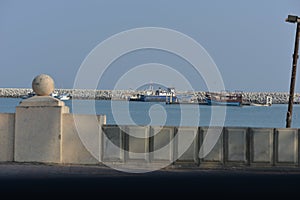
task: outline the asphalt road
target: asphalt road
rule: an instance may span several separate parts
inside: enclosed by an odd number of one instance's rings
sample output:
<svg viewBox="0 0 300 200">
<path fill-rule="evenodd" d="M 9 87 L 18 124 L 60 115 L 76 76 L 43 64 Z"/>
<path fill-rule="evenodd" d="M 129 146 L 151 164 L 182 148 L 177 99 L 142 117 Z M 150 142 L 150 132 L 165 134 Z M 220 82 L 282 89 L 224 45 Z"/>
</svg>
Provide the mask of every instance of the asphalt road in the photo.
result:
<svg viewBox="0 0 300 200">
<path fill-rule="evenodd" d="M 89 199 L 128 199 L 201 199 L 207 198 L 212 199 L 236 199 L 268 197 L 287 198 L 300 194 L 300 169 L 290 169 L 262 170 L 235 169 L 235 168 L 220 170 L 222 169 L 168 169 L 142 174 L 133 174 L 121 172 L 102 166 L 51 165 L 35 164 L 2 163 L 0 166 L 0 194 L 12 197 L 28 197 L 32 199 L 42 199 L 46 197 L 51 199 L 65 197 L 73 197 Z"/>
</svg>

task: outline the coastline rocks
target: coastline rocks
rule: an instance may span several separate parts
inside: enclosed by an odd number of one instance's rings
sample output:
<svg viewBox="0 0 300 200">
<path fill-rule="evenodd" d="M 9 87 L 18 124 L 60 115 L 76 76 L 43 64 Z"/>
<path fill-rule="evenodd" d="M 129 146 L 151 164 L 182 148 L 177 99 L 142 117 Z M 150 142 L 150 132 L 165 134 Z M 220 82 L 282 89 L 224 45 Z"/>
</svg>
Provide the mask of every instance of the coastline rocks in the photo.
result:
<svg viewBox="0 0 300 200">
<path fill-rule="evenodd" d="M 26 95 L 30 92 L 32 92 L 32 89 L 28 88 L 0 88 L 0 97 L 5 97 L 18 98 L 24 95 Z"/>
</svg>

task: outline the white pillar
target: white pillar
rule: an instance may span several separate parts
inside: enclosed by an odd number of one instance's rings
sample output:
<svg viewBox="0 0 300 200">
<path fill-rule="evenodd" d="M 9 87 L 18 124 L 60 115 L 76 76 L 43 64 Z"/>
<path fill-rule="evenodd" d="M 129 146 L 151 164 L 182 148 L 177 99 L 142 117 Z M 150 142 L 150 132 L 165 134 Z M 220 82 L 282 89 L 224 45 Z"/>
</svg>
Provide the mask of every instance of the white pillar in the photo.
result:
<svg viewBox="0 0 300 200">
<path fill-rule="evenodd" d="M 14 160 L 21 162 L 38 162 L 61 163 L 61 147 L 62 121 L 63 113 L 69 113 L 69 108 L 65 106 L 64 102 L 49 96 L 54 90 L 54 82 L 52 78 L 44 73 L 40 75 L 36 76 L 32 82 L 32 87 L 37 96 L 32 97 L 21 102 L 19 106 L 16 107 L 15 124 L 15 131 Z"/>
<path fill-rule="evenodd" d="M 61 163 L 61 146 L 62 124 L 63 113 L 69 113 L 69 108 L 63 104 L 64 102 L 49 96 L 36 96 L 25 100 L 16 108 L 15 129 L 15 145 L 14 160 L 21 162 L 38 162 Z"/>
</svg>

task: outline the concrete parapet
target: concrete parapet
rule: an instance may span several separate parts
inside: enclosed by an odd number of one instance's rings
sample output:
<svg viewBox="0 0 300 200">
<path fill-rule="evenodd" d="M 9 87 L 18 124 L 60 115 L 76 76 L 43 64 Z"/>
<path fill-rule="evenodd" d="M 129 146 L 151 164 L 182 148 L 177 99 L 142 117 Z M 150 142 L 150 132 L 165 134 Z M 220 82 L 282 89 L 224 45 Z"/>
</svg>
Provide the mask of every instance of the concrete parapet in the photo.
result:
<svg viewBox="0 0 300 200">
<path fill-rule="evenodd" d="M 171 163 L 173 160 L 174 151 L 173 153 L 174 144 L 174 127 L 170 127 L 152 126 L 150 132 L 150 161 L 153 162 L 162 162 Z"/>
<path fill-rule="evenodd" d="M 101 162 L 120 162 L 118 163 L 126 161 L 125 160 L 125 133 L 121 130 L 119 126 L 115 125 L 106 125 L 102 127 L 102 129 L 100 151 L 100 156 Z"/>
<path fill-rule="evenodd" d="M 149 133 L 150 127 L 134 126 L 127 126 L 125 131 L 126 131 L 126 152 L 126 162 L 149 162 Z"/>
<path fill-rule="evenodd" d="M 86 127 L 81 127 L 79 131 L 75 123 L 74 116 L 73 114 L 63 114 L 63 133 L 61 139 L 61 163 L 84 164 L 99 164 L 99 156 L 93 154 L 84 146 L 83 142 L 84 138 L 89 137 L 93 139 L 96 144 L 95 151 L 99 151 L 100 146 L 99 145 L 99 141 L 100 133 L 96 126 L 92 130 L 91 127 L 96 125 L 91 123 L 93 123 L 93 118 L 96 116 L 88 115 L 76 115 L 76 120 L 81 122 L 80 123 Z M 99 129 L 104 122 L 102 118 L 106 116 L 99 116 L 100 120 L 99 121 Z M 80 133 L 77 132 L 80 131 Z"/>
<path fill-rule="evenodd" d="M 176 165 L 193 165 L 198 166 L 199 164 L 199 155 L 198 157 L 199 151 L 199 140 L 198 127 L 181 127 L 177 128 L 174 144 L 174 157 L 178 159 L 174 159 Z"/>
<path fill-rule="evenodd" d="M 0 114 L 0 162 L 7 161 L 13 161 L 14 149 L 14 138 L 15 114 L 13 113 L 6 113 L 4 114 Z"/>
<path fill-rule="evenodd" d="M 298 153 L 299 155 L 298 148 L 298 129 L 291 128 L 287 128 L 283 129 L 276 129 L 275 134 L 275 165 L 282 166 L 297 166 L 298 164 Z"/>
<path fill-rule="evenodd" d="M 256 165 L 259 166 L 269 166 L 273 165 L 274 161 L 274 151 L 273 153 L 274 145 L 274 129 L 270 128 L 251 128 L 250 131 L 250 164 L 254 166 Z"/>
<path fill-rule="evenodd" d="M 248 128 L 225 128 L 225 163 L 230 165 L 231 164 L 235 165 L 236 164 L 248 164 L 248 145 L 247 141 L 248 141 L 247 135 Z"/>
<path fill-rule="evenodd" d="M 204 137 L 205 139 L 208 133 L 208 129 L 210 129 L 210 134 L 216 134 L 215 138 L 216 137 L 218 137 L 218 139 L 215 143 L 211 150 L 209 148 L 209 153 L 200 160 L 200 167 L 205 166 L 203 167 L 210 166 L 219 166 L 224 164 L 224 130 L 225 129 L 221 128 L 221 135 L 219 135 L 220 128 L 216 127 L 215 128 L 213 127 L 210 128 L 206 127 L 201 127 L 200 130 L 200 146 L 204 149 L 208 149 L 209 147 L 210 146 L 206 147 L 208 145 L 206 141 L 204 143 Z"/>
</svg>

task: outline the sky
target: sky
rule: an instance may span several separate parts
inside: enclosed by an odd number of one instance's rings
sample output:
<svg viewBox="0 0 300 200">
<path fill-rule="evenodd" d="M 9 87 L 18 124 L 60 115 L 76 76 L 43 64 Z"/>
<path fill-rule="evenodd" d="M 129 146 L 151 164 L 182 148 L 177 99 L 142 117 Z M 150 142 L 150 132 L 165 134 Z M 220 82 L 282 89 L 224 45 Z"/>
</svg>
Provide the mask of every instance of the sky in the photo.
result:
<svg viewBox="0 0 300 200">
<path fill-rule="evenodd" d="M 175 31 L 184 34 L 201 45 L 216 65 L 224 83 L 226 90 L 238 90 L 248 92 L 289 92 L 296 25 L 284 22 L 289 14 L 300 15 L 300 0 L 294 0 L 199 0 L 182 1 L 176 0 L 153 0 L 149 1 L 137 0 L 114 0 L 100 1 L 53 0 L 49 1 L 37 0 L 16 1 L 12 0 L 0 0 L 0 88 L 30 88 L 33 78 L 40 74 L 49 74 L 54 80 L 57 88 L 74 88 L 78 73 L 92 50 L 100 44 L 117 34 L 134 29 L 148 27 L 157 27 Z M 194 90 L 206 90 L 207 86 L 204 75 L 199 73 L 191 63 L 174 53 L 157 49 L 143 49 L 120 55 L 110 64 L 101 76 L 96 69 L 94 76 L 86 77 L 86 82 L 98 76 L 96 89 L 113 89 L 126 73 L 138 66 L 147 66 L 146 75 L 135 77 L 145 81 L 146 85 L 150 79 L 156 81 L 155 76 L 159 74 L 162 79 L 174 76 L 173 81 L 169 82 L 171 86 L 180 88 L 182 84 L 178 79 L 177 75 L 171 75 L 167 71 L 157 68 L 158 64 L 174 69 L 188 81 Z M 121 84 L 124 89 L 137 89 L 137 84 Z M 296 78 L 296 93 L 300 91 L 299 69 Z M 106 53 L 115 50 L 111 47 L 107 47 Z M 105 59 L 105 55 L 96 55 L 100 59 Z M 124 41 L 129 45 L 136 41 Z M 148 65 L 156 62 L 156 66 Z"/>
</svg>

